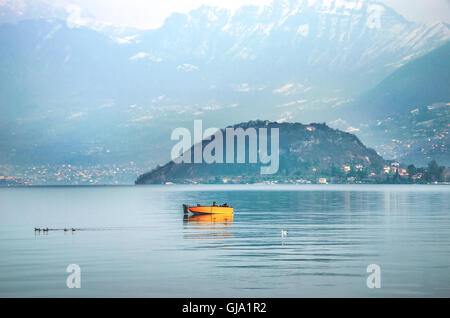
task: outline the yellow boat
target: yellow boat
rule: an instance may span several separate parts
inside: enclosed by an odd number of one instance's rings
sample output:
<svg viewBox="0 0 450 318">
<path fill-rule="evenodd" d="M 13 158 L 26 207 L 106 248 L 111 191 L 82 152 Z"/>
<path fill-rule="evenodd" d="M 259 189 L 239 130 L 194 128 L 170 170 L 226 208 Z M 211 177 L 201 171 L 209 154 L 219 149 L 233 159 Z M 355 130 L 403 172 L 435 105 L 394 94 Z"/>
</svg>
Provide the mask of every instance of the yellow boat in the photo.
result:
<svg viewBox="0 0 450 318">
<path fill-rule="evenodd" d="M 195 206 L 191 206 L 183 205 L 184 211 L 186 213 L 189 211 L 195 214 L 232 214 L 234 209 L 233 207 L 223 206 L 219 206 L 215 205 L 211 206 L 199 206 L 201 205 Z"/>
</svg>

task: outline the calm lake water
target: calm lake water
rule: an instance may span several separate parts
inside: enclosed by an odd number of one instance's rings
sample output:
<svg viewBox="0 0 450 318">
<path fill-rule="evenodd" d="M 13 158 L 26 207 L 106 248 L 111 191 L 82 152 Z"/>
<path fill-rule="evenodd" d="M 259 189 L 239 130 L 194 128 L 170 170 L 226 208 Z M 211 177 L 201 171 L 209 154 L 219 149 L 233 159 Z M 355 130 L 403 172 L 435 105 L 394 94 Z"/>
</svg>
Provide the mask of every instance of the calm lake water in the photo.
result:
<svg viewBox="0 0 450 318">
<path fill-rule="evenodd" d="M 288 297 L 412 297 L 425 296 L 450 297 L 450 186 L 439 186 L 300 185 L 296 186 L 164 186 L 0 188 L 0 297 Z M 192 218 L 184 220 L 181 204 L 227 202 L 236 208 L 233 219 Z M 368 264 L 378 264 L 381 268 L 381 289 L 369 289 L 366 285 Z M 81 289 L 69 289 L 66 285 L 68 264 L 78 264 L 81 269 Z M 33 227 L 46 227 L 55 229 L 78 228 L 75 233 L 59 230 L 37 235 Z M 281 230 L 289 231 L 287 237 L 281 237 Z"/>
</svg>

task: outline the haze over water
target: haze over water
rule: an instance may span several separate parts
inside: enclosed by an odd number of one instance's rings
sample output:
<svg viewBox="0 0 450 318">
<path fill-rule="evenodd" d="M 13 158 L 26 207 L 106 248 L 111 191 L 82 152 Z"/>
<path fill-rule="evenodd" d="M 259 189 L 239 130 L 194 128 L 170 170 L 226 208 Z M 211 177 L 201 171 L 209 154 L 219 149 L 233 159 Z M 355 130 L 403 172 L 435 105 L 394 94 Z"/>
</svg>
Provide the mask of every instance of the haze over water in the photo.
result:
<svg viewBox="0 0 450 318">
<path fill-rule="evenodd" d="M 57 187 L 0 188 L 0 297 L 110 297 L 383 297 L 450 296 L 450 186 L 331 185 L 263 186 L 206 186 Z M 236 207 L 233 219 L 212 220 L 207 218 L 184 219 L 181 204 L 210 204 L 215 201 Z M 81 289 L 66 288 L 66 266 L 77 263 L 81 268 Z M 369 289 L 366 285 L 368 264 L 378 264 L 381 268 L 381 289 Z M 46 227 L 57 230 L 39 234 L 34 232 L 34 227 Z M 75 232 L 63 232 L 63 228 L 77 228 Z M 289 231 L 287 237 L 281 237 L 281 230 Z"/>
</svg>

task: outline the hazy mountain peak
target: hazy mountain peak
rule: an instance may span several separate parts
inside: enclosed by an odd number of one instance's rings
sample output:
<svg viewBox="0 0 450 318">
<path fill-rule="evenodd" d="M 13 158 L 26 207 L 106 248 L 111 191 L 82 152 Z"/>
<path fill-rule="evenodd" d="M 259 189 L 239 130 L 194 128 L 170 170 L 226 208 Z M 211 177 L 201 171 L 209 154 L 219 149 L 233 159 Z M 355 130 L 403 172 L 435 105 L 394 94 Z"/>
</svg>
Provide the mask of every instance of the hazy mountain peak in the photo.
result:
<svg viewBox="0 0 450 318">
<path fill-rule="evenodd" d="M 84 161 L 85 154 L 107 142 L 118 146 L 110 154 L 125 153 L 121 145 L 135 144 L 137 149 L 148 148 L 148 126 L 159 132 L 181 122 L 192 121 L 193 117 L 214 121 L 215 127 L 255 117 L 255 109 L 265 117 L 274 120 L 327 121 L 330 109 L 375 85 L 401 65 L 432 50 L 450 38 L 448 23 L 427 24 L 410 22 L 385 5 L 374 1 L 288 1 L 276 0 L 267 6 L 245 6 L 236 11 L 215 7 L 203 6 L 186 14 L 176 13 L 167 18 L 163 26 L 154 30 L 132 30 L 122 27 L 98 24 L 93 17 L 75 10 L 69 24 L 64 20 L 38 19 L 0 25 L 0 68 L 3 72 L 0 84 L 0 130 L 11 138 L 2 141 L 0 156 L 15 162 L 19 156 L 27 159 L 33 156 L 23 154 L 37 145 L 44 157 L 53 149 L 67 149 L 66 140 L 74 139 L 73 150 Z M 157 156 L 155 151 L 141 156 L 147 158 L 168 155 L 161 145 Z M 230 112 L 230 105 L 238 105 L 239 112 Z M 133 157 L 128 152 L 120 158 Z M 110 119 L 98 122 L 98 117 Z M 114 107 L 100 108 L 111 103 Z M 53 154 L 65 158 L 66 154 Z M 63 143 L 61 148 L 52 145 Z"/>
</svg>

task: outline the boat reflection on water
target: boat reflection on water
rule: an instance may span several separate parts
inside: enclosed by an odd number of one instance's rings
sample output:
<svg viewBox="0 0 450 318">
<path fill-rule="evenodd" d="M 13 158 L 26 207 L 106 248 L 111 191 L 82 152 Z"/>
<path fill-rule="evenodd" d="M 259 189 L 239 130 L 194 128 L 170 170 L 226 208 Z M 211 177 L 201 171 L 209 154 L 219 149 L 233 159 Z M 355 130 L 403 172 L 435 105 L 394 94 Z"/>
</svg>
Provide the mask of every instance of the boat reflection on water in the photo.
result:
<svg viewBox="0 0 450 318">
<path fill-rule="evenodd" d="M 221 238 L 234 237 L 231 231 L 231 226 L 233 222 L 234 218 L 233 214 L 206 214 L 202 215 L 185 215 L 184 220 L 185 228 L 192 230 L 187 233 L 185 237 L 192 239 L 217 239 Z"/>
<path fill-rule="evenodd" d="M 233 214 L 205 214 L 201 215 L 185 215 L 184 221 L 189 223 L 204 224 L 208 224 L 225 223 L 225 224 L 234 222 L 233 221 Z"/>
</svg>

